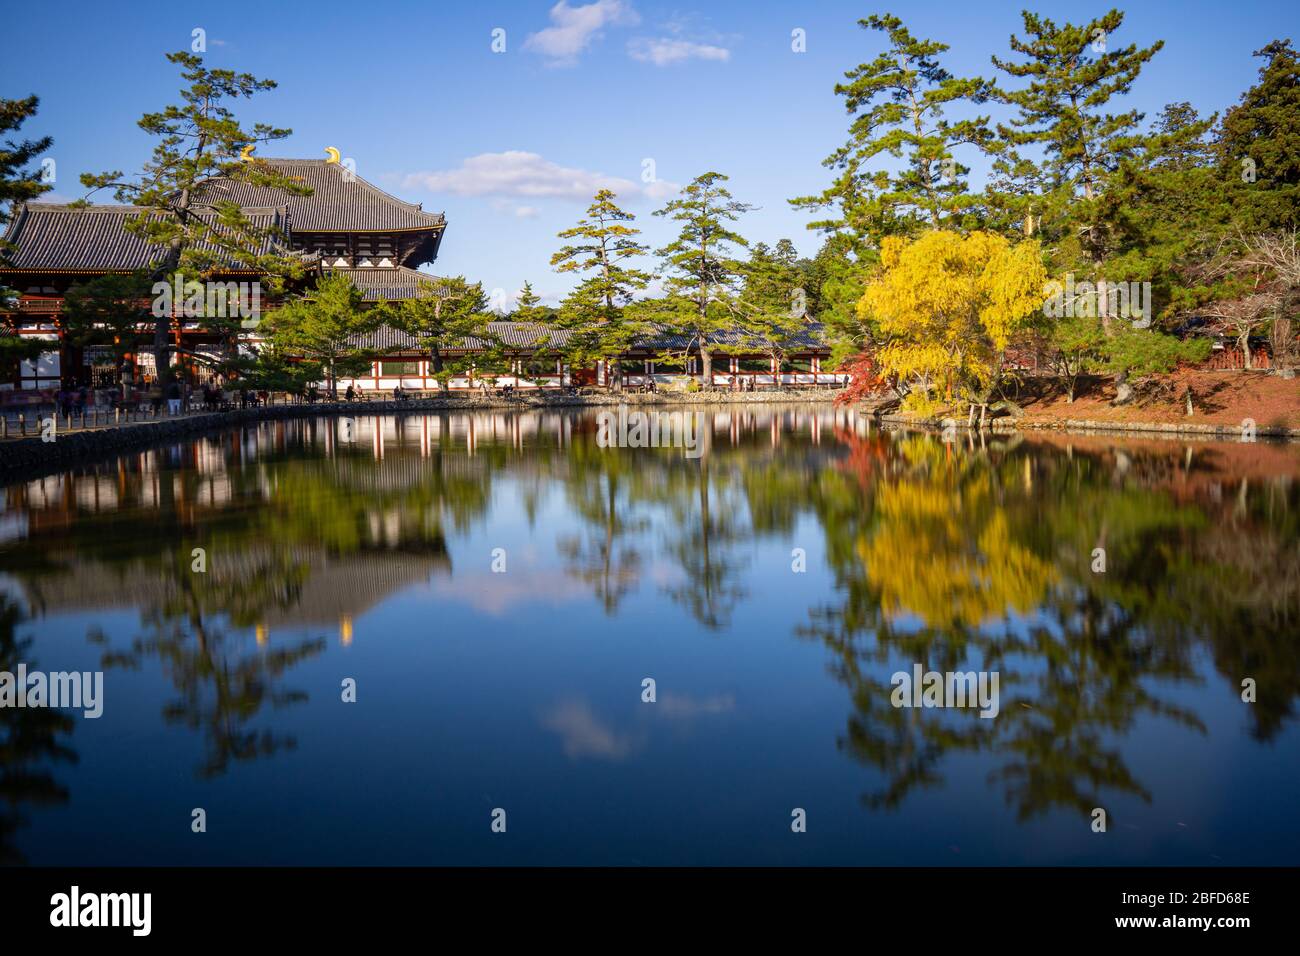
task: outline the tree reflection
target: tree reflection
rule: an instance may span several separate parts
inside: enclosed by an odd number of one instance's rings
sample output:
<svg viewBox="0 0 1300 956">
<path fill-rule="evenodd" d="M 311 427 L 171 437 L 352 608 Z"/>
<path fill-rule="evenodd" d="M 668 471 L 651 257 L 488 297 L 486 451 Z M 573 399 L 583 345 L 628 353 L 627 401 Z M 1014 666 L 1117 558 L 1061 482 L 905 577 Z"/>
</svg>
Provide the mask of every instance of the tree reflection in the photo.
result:
<svg viewBox="0 0 1300 956">
<path fill-rule="evenodd" d="M 837 601 L 814 609 L 804 635 L 822 641 L 832 654 L 833 672 L 849 689 L 854 709 L 841 744 L 854 758 L 881 770 L 883 785 L 864 799 L 872 806 L 897 807 L 914 789 L 941 784 L 944 758 L 956 752 L 980 752 L 992 767 L 989 777 L 1023 820 L 1059 807 L 1086 814 L 1107 794 L 1128 793 L 1149 800 L 1149 792 L 1121 757 L 1120 742 L 1142 717 L 1157 716 L 1204 733 L 1199 717 L 1154 691 L 1200 680 L 1194 659 L 1198 639 L 1208 644 L 1221 673 L 1233 687 L 1246 675 L 1258 679 L 1261 698 L 1249 711 L 1257 737 L 1273 735 L 1294 706 L 1300 663 L 1282 629 L 1295 627 L 1298 601 L 1294 494 L 1288 482 L 1276 482 L 1232 518 L 1197 501 L 1180 503 L 1166 483 L 1187 478 L 1177 449 L 1116 459 L 1104 453 L 1063 455 L 1028 443 L 998 450 L 946 446 L 931 436 L 865 439 L 844 433 L 848 453 L 834 479 L 820 481 L 813 496 L 839 592 Z M 997 719 L 981 720 L 972 712 L 892 708 L 888 675 L 915 662 L 937 671 L 998 670 L 1004 703 Z M 1250 522 L 1250 511 L 1264 501 L 1272 510 L 1267 521 Z M 1105 548 L 1107 569 L 1093 571 L 1094 548 Z"/>
<path fill-rule="evenodd" d="M 637 539 L 648 527 L 648 519 L 635 513 L 634 490 L 629 474 L 635 466 L 632 456 L 621 454 L 615 449 L 601 449 L 594 442 L 580 441 L 572 444 L 567 461 L 566 499 L 573 514 L 584 525 L 579 533 L 561 533 L 557 539 L 557 549 L 565 561 L 565 572 L 590 587 L 607 614 L 614 615 L 623 598 L 638 588 L 644 560 Z"/>
<path fill-rule="evenodd" d="M 923 435 L 875 434 L 795 428 L 778 411 L 704 415 L 705 454 L 696 460 L 679 449 L 598 448 L 587 416 L 470 416 L 383 424 L 351 443 L 335 443 L 321 423 L 280 424 L 165 449 L 9 493 L 12 508 L 35 515 L 29 535 L 0 549 L 0 570 L 18 578 L 37 613 L 68 608 L 139 608 L 141 632 L 122 647 L 104 646 L 106 666 L 161 668 L 173 690 L 163 718 L 201 736 L 203 777 L 295 746 L 275 725 L 278 711 L 307 699 L 291 673 L 326 647 L 320 635 L 406 587 L 451 571 L 451 541 L 465 536 L 496 507 L 515 508 L 547 531 L 553 490 L 566 506 L 553 535 L 559 563 L 608 616 L 619 615 L 647 579 L 707 633 L 725 633 L 742 603 L 755 597 L 755 556 L 764 544 L 797 544 L 796 528 L 819 527 L 836 590 L 811 608 L 800 636 L 819 642 L 849 702 L 840 749 L 880 775 L 863 800 L 872 808 L 897 808 L 918 791 L 943 784 L 955 756 L 974 756 L 1020 820 L 1058 810 L 1083 814 L 1119 794 L 1150 800 L 1149 784 L 1125 759 L 1126 738 L 1153 718 L 1204 734 L 1202 719 L 1182 705 L 1180 691 L 1208 679 L 1236 694 L 1247 677 L 1259 687 L 1246 718 L 1257 741 L 1274 740 L 1293 717 L 1300 686 L 1300 496 L 1294 447 L 1265 469 L 1269 449 L 1057 438 L 945 442 Z M 999 717 L 985 721 L 971 711 L 899 709 L 890 705 L 890 674 L 918 662 L 936 671 L 998 670 L 1002 697 Z M 53 778 L 30 767 L 72 757 L 61 740 L 70 728 L 52 711 L 21 711 L 32 729 L 14 732 L 7 711 L 0 790 L 11 805 L 63 797 Z M 6 661 L 22 653 L 11 617 L 0 637 Z M 0 849 L 18 823 L 0 817 Z M 206 555 L 206 572 L 190 568 L 196 548 Z M 1098 548 L 1105 551 L 1106 571 L 1093 570 Z M 51 501 L 38 510 L 24 494 Z"/>
<path fill-rule="evenodd" d="M 77 762 L 77 755 L 66 743 L 73 729 L 73 717 L 51 708 L 33 708 L 1 707 L 0 712 L 0 865 L 25 864 L 25 859 L 16 846 L 15 835 L 27 822 L 25 808 L 61 805 L 69 799 L 67 789 L 56 780 L 52 764 Z M 17 637 L 17 629 L 24 619 L 21 607 L 6 595 L 0 592 L 0 671 L 15 674 L 19 663 L 24 663 L 33 671 L 38 667 L 29 655 L 33 639 Z"/>
<path fill-rule="evenodd" d="M 322 636 L 301 636 L 325 623 L 340 626 L 399 588 L 448 570 L 447 526 L 464 527 L 485 513 L 490 498 L 489 471 L 462 467 L 463 459 L 435 451 L 432 460 L 395 453 L 382 461 L 348 448 L 324 460 L 313 452 L 310 423 L 295 432 L 274 427 L 281 441 L 257 461 L 247 461 L 245 440 L 220 447 L 219 467 L 203 470 L 170 447 L 136 460 L 65 478 L 59 501 L 37 533 L 1 554 L 0 569 L 15 573 L 39 607 L 112 607 L 122 603 L 139 608 L 143 632 L 125 648 L 113 647 L 96 627 L 89 636 L 103 647 L 103 666 L 136 669 L 156 660 L 178 695 L 163 705 L 163 719 L 201 733 L 206 744 L 197 772 L 204 778 L 224 774 L 232 764 L 294 748 L 296 740 L 260 723 L 279 709 L 307 700 L 306 692 L 282 685 L 289 670 L 325 650 Z M 110 506 L 84 511 L 89 487 Z M 272 641 L 267 636 L 269 623 L 289 633 Z"/>
</svg>

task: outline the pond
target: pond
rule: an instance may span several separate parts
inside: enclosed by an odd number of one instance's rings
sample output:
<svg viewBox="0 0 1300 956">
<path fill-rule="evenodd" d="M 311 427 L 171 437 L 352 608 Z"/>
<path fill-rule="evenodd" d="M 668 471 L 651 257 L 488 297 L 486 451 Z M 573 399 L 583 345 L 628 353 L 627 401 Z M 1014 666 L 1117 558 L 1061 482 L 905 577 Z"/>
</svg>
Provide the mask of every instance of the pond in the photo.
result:
<svg viewBox="0 0 1300 956">
<path fill-rule="evenodd" d="M 646 424 L 589 410 L 297 419 L 222 432 L 3 488 L 0 516 L 0 673 L 83 674 L 103 681 L 95 708 L 0 707 L 0 861 L 39 864 L 863 864 L 1294 864 L 1300 857 L 1300 445 L 1070 436 L 974 438 L 879 430 L 849 411 L 813 405 L 693 411 Z M 953 699 L 965 674 L 983 701 Z"/>
</svg>

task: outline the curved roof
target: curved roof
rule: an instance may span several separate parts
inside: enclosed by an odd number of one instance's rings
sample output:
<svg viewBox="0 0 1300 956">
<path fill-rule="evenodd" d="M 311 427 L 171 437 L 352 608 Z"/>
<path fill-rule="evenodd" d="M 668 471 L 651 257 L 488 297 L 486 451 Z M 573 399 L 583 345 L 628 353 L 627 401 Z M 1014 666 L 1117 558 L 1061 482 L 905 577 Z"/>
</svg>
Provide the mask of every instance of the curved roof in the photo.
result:
<svg viewBox="0 0 1300 956">
<path fill-rule="evenodd" d="M 8 261 L 1 263 L 6 269 L 58 272 L 127 272 L 146 268 L 161 258 L 164 249 L 125 229 L 127 220 L 143 215 L 158 218 L 160 214 L 134 206 L 112 205 L 92 205 L 80 207 L 63 204 L 29 202 L 17 208 L 5 239 L 15 247 L 8 255 Z M 266 254 L 272 251 L 273 235 L 282 231 L 285 211 L 282 207 L 245 208 L 245 213 L 256 228 L 269 231 L 257 253 Z"/>
<path fill-rule="evenodd" d="M 446 226 L 443 214 L 426 212 L 419 205 L 403 202 L 352 173 L 344 165 L 321 159 L 254 158 L 313 189 L 312 196 L 295 196 L 275 187 L 262 186 L 225 179 L 214 179 L 199 193 L 209 200 L 228 199 L 242 206 L 282 206 L 287 208 L 291 227 L 294 232 L 373 232 L 403 230 L 440 230 Z"/>
<path fill-rule="evenodd" d="M 328 273 L 346 275 L 358 289 L 362 290 L 364 301 L 376 301 L 380 299 L 395 300 L 423 297 L 430 287 L 435 287 L 440 280 L 437 276 L 406 267 L 374 267 L 368 268 L 334 267 L 327 267 Z"/>
</svg>

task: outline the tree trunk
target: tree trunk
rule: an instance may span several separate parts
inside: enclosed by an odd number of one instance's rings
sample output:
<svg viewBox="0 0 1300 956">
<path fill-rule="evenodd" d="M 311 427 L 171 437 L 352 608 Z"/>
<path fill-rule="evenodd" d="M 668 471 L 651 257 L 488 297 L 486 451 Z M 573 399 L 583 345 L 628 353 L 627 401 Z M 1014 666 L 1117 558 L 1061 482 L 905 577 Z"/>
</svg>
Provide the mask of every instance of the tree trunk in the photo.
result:
<svg viewBox="0 0 1300 956">
<path fill-rule="evenodd" d="M 1127 372 L 1121 372 L 1116 377 L 1116 396 L 1112 403 L 1114 405 L 1120 405 L 1125 404 L 1132 400 L 1133 396 L 1133 391 L 1132 387 L 1127 380 Z"/>
<path fill-rule="evenodd" d="M 1273 320 L 1272 330 L 1273 360 L 1274 367 L 1280 371 L 1289 370 L 1292 364 L 1292 351 L 1291 318 L 1280 315 L 1276 315 Z"/>
<path fill-rule="evenodd" d="M 1249 344 L 1249 329 L 1238 337 L 1238 341 L 1242 351 L 1245 370 L 1252 370 L 1252 357 Z"/>
<path fill-rule="evenodd" d="M 712 352 L 706 347 L 701 345 L 700 350 L 700 354 L 702 377 L 702 386 L 705 391 L 712 391 L 713 387 L 712 374 Z"/>
<path fill-rule="evenodd" d="M 170 345 L 169 340 L 171 315 L 158 316 L 155 326 L 152 351 L 155 359 L 156 378 L 159 385 L 164 387 L 171 377 L 170 366 Z"/>
<path fill-rule="evenodd" d="M 430 349 L 430 364 L 436 378 L 437 387 L 440 394 L 445 395 L 448 389 L 447 382 L 440 376 L 444 369 L 444 364 L 439 348 L 435 346 Z"/>
</svg>

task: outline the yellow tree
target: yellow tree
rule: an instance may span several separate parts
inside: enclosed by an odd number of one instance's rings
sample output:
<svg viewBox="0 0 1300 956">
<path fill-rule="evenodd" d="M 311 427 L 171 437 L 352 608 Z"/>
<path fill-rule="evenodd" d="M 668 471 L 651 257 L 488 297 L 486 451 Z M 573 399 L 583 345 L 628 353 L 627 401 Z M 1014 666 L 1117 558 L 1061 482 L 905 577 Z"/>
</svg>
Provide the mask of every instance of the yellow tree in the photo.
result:
<svg viewBox="0 0 1300 956">
<path fill-rule="evenodd" d="M 884 343 L 876 356 L 884 371 L 895 376 L 911 410 L 927 415 L 961 400 L 984 408 L 1001 375 L 1007 343 L 1043 305 L 1047 278 L 1038 242 L 1030 240 L 1013 244 L 1000 235 L 980 231 L 964 236 L 954 231 L 934 230 L 914 240 L 887 236 L 881 243 L 881 262 L 857 306 L 863 320 L 874 320 Z"/>
</svg>

